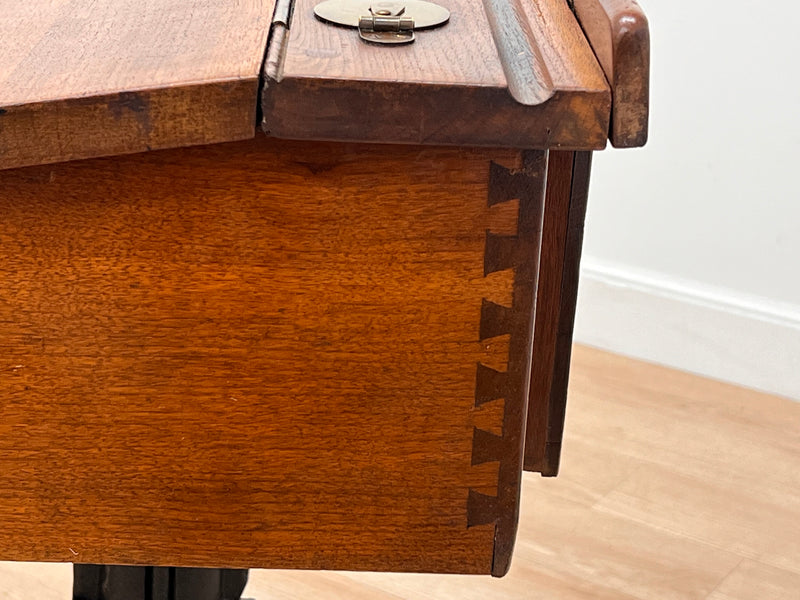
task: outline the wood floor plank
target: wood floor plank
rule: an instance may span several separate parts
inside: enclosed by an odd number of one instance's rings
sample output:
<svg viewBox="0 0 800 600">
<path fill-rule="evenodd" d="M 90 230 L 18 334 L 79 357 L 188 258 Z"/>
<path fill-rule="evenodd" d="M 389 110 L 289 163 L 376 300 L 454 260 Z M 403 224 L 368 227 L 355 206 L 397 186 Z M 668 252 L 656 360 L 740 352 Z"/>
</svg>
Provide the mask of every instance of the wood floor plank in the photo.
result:
<svg viewBox="0 0 800 600">
<path fill-rule="evenodd" d="M 0 600 L 29 600 L 33 597 L 37 600 L 70 600 L 71 596 L 72 574 L 72 565 L 66 564 L 19 562 L 0 562 Z"/>
<path fill-rule="evenodd" d="M 657 466 L 651 466 L 645 471 L 640 471 L 612 492 L 596 506 L 597 510 L 662 530 L 665 535 L 670 534 L 704 543 L 726 552 L 761 561 L 786 570 L 797 571 L 800 552 L 800 521 L 797 510 L 783 508 L 762 498 L 758 491 L 758 482 L 743 479 L 738 489 L 691 477 L 687 477 Z"/>
<path fill-rule="evenodd" d="M 753 598 L 775 600 L 796 600 L 800 595 L 800 574 L 769 566 L 759 562 L 745 559 L 720 585 L 708 598 L 708 600 L 748 600 Z"/>
<path fill-rule="evenodd" d="M 540 572 L 559 576 L 565 584 L 576 579 L 592 585 L 594 589 L 616 593 L 618 598 L 627 595 L 643 600 L 704 599 L 741 560 L 735 553 L 723 551 L 701 542 L 652 527 L 649 523 L 637 522 L 622 515 L 612 515 L 544 492 L 547 481 L 528 480 L 524 490 L 530 509 L 523 537 L 518 545 L 515 559 L 518 563 L 535 565 Z M 528 584 L 535 585 L 536 579 L 532 578 Z"/>
</svg>

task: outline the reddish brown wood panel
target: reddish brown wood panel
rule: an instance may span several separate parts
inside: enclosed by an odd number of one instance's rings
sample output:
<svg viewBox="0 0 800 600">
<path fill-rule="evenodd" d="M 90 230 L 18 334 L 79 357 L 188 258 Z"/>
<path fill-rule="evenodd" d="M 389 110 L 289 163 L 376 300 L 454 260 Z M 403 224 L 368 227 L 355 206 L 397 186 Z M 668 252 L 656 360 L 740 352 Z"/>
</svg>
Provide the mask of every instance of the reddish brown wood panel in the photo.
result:
<svg viewBox="0 0 800 600">
<path fill-rule="evenodd" d="M 525 331 L 532 329 L 529 305 L 534 284 L 530 270 L 539 244 L 535 205 L 543 174 L 512 152 L 269 142 L 261 140 L 4 171 L 0 179 L 0 560 L 66 561 L 121 564 L 393 570 L 488 573 L 507 561 L 516 521 L 524 393 L 476 403 L 476 364 L 508 375 L 518 388 L 525 377 Z M 475 430 L 510 439 L 502 452 L 475 461 Z M 506 197 L 489 187 L 490 171 L 497 168 L 521 181 L 522 198 Z M 477 494 L 496 499 L 504 511 L 475 521 L 468 502 Z M 492 237 L 515 240 L 513 254 L 484 252 Z M 515 335 L 504 318 L 486 316 L 487 302 L 514 321 Z"/>
<path fill-rule="evenodd" d="M 576 14 L 610 83 L 613 97 L 609 138 L 615 147 L 641 147 L 647 142 L 649 113 L 650 38 L 648 21 L 644 13 L 635 0 L 574 0 L 573 5 Z"/>
<path fill-rule="evenodd" d="M 265 131 L 276 137 L 503 147 L 597 149 L 606 145 L 610 108 L 610 92 L 602 72 L 572 12 L 563 0 L 497 1 L 448 0 L 442 3 L 451 11 L 450 22 L 439 28 L 417 32 L 417 42 L 403 46 L 383 46 L 360 41 L 357 31 L 322 22 L 312 13 L 317 0 L 296 0 L 288 37 L 282 26 L 270 44 L 265 69 L 265 86 L 262 98 Z"/>
<path fill-rule="evenodd" d="M 94 2 L 89 0 L 27 0 L 23 2 L 3 1 L 0 33 L 0 169 L 97 156 L 137 152 L 145 150 L 235 140 L 254 136 L 259 74 L 274 4 L 274 0 L 183 0 Z"/>
<path fill-rule="evenodd" d="M 558 473 L 565 416 L 574 320 L 578 286 L 581 254 L 592 156 L 589 152 L 551 152 L 545 204 L 539 282 L 537 293 L 535 330 L 526 432 L 524 470 L 539 472 L 546 476 L 554 476 Z"/>
</svg>

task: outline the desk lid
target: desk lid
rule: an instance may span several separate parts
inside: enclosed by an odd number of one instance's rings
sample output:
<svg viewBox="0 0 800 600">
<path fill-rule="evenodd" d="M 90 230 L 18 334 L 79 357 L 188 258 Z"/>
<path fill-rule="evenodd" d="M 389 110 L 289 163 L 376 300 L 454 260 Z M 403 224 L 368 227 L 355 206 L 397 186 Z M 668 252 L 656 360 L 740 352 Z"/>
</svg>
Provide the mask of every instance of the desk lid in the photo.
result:
<svg viewBox="0 0 800 600">
<path fill-rule="evenodd" d="M 0 71 L 0 169 L 83 158 L 244 139 L 256 135 L 258 106 L 263 129 L 271 136 L 300 139 L 532 148 L 601 149 L 609 135 L 616 146 L 643 145 L 647 128 L 648 33 L 646 21 L 633 0 L 576 0 L 577 19 L 566 0 L 437 0 L 450 15 L 446 24 L 415 33 L 413 44 L 387 45 L 367 43 L 353 29 L 335 25 L 314 16 L 315 0 L 180 0 L 145 3 L 135 0 L 117 0 L 98 3 L 87 0 L 0 0 L 4 17 L 0 22 Z"/>
</svg>

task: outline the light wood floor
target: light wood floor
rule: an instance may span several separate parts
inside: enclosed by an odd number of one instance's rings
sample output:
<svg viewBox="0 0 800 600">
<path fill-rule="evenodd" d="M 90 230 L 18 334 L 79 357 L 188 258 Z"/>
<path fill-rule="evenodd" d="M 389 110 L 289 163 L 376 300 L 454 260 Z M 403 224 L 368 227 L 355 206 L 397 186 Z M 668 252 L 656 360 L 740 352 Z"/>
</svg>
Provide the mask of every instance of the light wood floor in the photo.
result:
<svg viewBox="0 0 800 600">
<path fill-rule="evenodd" d="M 320 599 L 418 600 L 618 599 L 800 600 L 800 404 L 589 349 L 575 347 L 561 476 L 551 480 L 528 474 L 525 478 L 520 529 L 512 569 L 507 578 L 272 571 L 253 571 L 245 596 L 259 600 Z M 0 563 L 0 600 L 69 600 L 71 566 Z"/>
</svg>

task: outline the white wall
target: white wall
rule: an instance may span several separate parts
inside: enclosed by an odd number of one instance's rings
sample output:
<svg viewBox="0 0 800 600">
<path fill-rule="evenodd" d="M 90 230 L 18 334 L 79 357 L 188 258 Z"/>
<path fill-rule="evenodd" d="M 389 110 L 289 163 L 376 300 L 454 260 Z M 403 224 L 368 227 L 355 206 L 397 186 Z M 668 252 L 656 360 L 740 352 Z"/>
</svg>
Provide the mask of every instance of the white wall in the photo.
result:
<svg viewBox="0 0 800 600">
<path fill-rule="evenodd" d="M 595 155 L 584 251 L 585 259 L 575 338 L 586 343 L 800 399 L 800 49 L 800 5 L 788 0 L 715 2 L 692 0 L 640 1 L 650 21 L 652 42 L 650 143 L 643 149 L 600 152 Z"/>
</svg>

